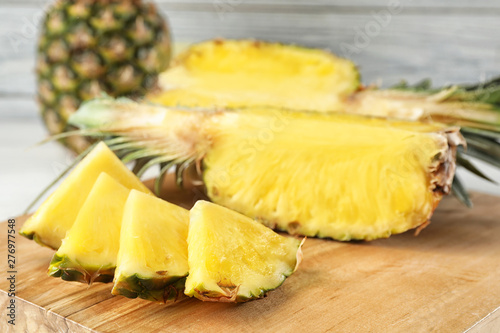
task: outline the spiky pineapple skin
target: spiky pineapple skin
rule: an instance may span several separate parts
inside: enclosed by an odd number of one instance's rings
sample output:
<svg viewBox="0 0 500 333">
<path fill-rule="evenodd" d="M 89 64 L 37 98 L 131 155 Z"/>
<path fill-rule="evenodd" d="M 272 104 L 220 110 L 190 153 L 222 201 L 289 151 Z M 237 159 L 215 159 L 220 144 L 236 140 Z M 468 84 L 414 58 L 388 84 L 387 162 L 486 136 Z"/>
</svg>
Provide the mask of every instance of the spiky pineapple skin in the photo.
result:
<svg viewBox="0 0 500 333">
<path fill-rule="evenodd" d="M 76 281 L 89 284 L 96 282 L 108 283 L 112 281 L 114 276 L 115 267 L 86 267 L 84 269 L 66 256 L 64 255 L 58 255 L 56 252 L 51 262 L 48 271 L 48 275 L 52 277 L 59 277 L 66 281 Z"/>
<path fill-rule="evenodd" d="M 183 297 L 183 294 L 186 277 L 174 277 L 170 276 L 164 279 L 154 279 L 141 277 L 138 273 L 134 275 L 119 279 L 115 284 L 112 293 L 115 295 L 121 295 L 130 298 L 139 298 L 155 302 L 166 303 L 167 301 L 176 300 Z"/>
<path fill-rule="evenodd" d="M 70 1 L 65 0 L 57 2 L 49 9 L 42 25 L 38 48 L 36 69 L 37 79 L 37 96 L 43 121 L 52 135 L 75 129 L 67 124 L 68 117 L 77 110 L 81 102 L 101 95 L 105 93 L 114 96 L 141 96 L 156 86 L 158 74 L 167 68 L 170 58 L 170 37 L 169 30 L 165 21 L 152 3 L 144 3 L 140 0 L 103 0 L 84 0 Z M 82 152 L 88 145 L 88 140 L 78 136 L 73 136 L 60 141 L 76 152 Z"/>
</svg>

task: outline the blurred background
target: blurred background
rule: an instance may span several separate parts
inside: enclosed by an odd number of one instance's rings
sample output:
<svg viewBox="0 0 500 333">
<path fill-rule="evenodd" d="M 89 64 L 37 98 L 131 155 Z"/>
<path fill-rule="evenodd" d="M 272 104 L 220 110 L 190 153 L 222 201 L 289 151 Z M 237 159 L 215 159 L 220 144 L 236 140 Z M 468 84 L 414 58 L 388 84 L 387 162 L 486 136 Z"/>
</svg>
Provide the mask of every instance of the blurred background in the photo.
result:
<svg viewBox="0 0 500 333">
<path fill-rule="evenodd" d="M 181 48 L 189 43 L 217 37 L 236 38 L 252 38 L 300 44 L 313 47 L 327 48 L 341 56 L 349 58 L 358 64 L 364 84 L 375 83 L 385 87 L 398 83 L 402 78 L 413 84 L 428 77 L 437 85 L 484 81 L 500 74 L 500 2 L 491 0 L 473 1 L 459 0 L 451 1 L 421 0 L 345 0 L 337 1 L 315 0 L 199 0 L 195 1 L 156 1 L 164 16 L 168 17 L 174 40 Z M 0 1 L 0 221 L 21 214 L 31 200 L 71 162 L 74 155 L 56 143 L 34 146 L 48 136 L 39 116 L 35 100 L 34 57 L 40 22 L 50 1 L 30 0 Z M 500 195 L 500 187 L 459 171 L 469 189 Z M 476 163 L 493 179 L 500 181 L 500 173 L 481 163 Z"/>
</svg>

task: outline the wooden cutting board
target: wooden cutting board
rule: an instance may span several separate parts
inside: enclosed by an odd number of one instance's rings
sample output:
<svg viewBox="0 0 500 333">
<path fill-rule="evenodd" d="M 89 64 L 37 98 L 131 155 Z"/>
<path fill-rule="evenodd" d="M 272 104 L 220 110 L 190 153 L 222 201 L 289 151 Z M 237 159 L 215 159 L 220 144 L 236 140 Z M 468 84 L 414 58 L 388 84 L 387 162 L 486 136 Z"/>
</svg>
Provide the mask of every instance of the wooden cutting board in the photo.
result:
<svg viewBox="0 0 500 333">
<path fill-rule="evenodd" d="M 205 303 L 192 298 L 169 304 L 157 304 L 138 299 L 129 299 L 110 295 L 111 284 L 95 284 L 90 286 L 48 277 L 46 271 L 54 252 L 20 236 L 16 236 L 16 326 L 7 325 L 5 314 L 0 321 L 0 332 L 187 332 L 251 331 L 290 332 L 295 331 L 318 332 L 462 332 L 472 328 L 470 332 L 500 332 L 500 198 L 481 194 L 473 194 L 475 208 L 467 210 L 451 197 L 444 199 L 433 218 L 433 222 L 416 237 L 411 232 L 378 241 L 344 243 L 328 240 L 308 239 L 303 247 L 304 259 L 298 270 L 279 288 L 263 299 L 243 304 L 227 304 Z M 9 286 L 4 273 L 0 282 L 0 311 L 3 315 L 10 300 L 6 292 Z M 1 223 L 0 229 L 2 268 L 6 272 L 6 254 L 7 224 Z M 190 206 L 193 195 L 174 194 L 169 198 Z M 16 221 L 17 230 L 26 218 L 20 217 Z"/>
</svg>

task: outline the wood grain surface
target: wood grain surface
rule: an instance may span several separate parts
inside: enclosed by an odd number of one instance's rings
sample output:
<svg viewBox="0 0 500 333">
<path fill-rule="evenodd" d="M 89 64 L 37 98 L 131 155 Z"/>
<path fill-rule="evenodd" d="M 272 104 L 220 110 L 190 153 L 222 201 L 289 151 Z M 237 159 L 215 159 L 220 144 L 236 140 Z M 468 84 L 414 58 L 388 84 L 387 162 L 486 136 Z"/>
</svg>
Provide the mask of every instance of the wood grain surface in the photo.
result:
<svg viewBox="0 0 500 333">
<path fill-rule="evenodd" d="M 95 284 L 90 286 L 48 277 L 46 271 L 53 252 L 19 236 L 17 240 L 17 314 L 16 331 L 0 320 L 0 331 L 5 332 L 208 332 L 231 331 L 245 332 L 256 331 L 283 332 L 301 331 L 312 332 L 460 332 L 497 332 L 500 325 L 500 198 L 483 194 L 473 194 L 476 204 L 474 209 L 465 209 L 452 197 L 446 198 L 438 208 L 431 224 L 416 237 L 411 232 L 376 241 L 343 243 L 329 240 L 308 239 L 304 246 L 304 261 L 296 272 L 266 298 L 243 304 L 217 304 L 188 299 L 168 304 L 157 304 L 142 300 L 111 296 L 111 284 Z M 9 285 L 3 278 L 0 282 L 0 305 L 3 309 L 10 301 L 5 291 Z M 184 193 L 181 202 L 188 206 L 192 203 L 194 193 Z M 0 239 L 6 239 L 6 223 L 0 225 Z M 21 217 L 15 221 L 18 229 L 25 219 Z M 0 257 L 6 257 L 6 248 L 1 246 Z M 171 198 L 182 198 L 174 193 Z"/>
</svg>

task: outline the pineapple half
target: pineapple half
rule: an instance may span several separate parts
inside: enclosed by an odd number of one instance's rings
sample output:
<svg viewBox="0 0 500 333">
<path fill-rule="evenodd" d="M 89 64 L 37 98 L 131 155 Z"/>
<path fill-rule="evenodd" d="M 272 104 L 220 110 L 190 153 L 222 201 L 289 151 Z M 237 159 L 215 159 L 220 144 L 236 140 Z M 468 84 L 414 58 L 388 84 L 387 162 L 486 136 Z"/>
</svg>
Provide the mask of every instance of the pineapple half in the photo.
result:
<svg viewBox="0 0 500 333">
<path fill-rule="evenodd" d="M 74 224 L 64 238 L 60 247 L 54 255 L 49 267 L 49 276 L 60 277 L 64 280 L 81 282 L 90 284 L 94 282 L 109 282 L 113 279 L 120 242 L 120 233 L 124 206 L 130 191 L 107 174 L 103 172 L 99 176 L 78 214 Z"/>
<path fill-rule="evenodd" d="M 405 83 L 389 89 L 362 88 L 360 76 L 354 64 L 325 50 L 251 40 L 226 40 L 216 39 L 195 44 L 174 59 L 172 66 L 160 75 L 160 91 L 153 91 L 147 97 L 150 101 L 167 106 L 212 107 L 241 107 L 264 106 L 321 112 L 343 112 L 410 120 L 427 120 L 432 119 L 461 126 L 473 126 L 487 130 L 500 131 L 500 113 L 498 107 L 500 103 L 499 79 L 479 85 L 432 88 L 427 80 L 412 88 Z"/>
<path fill-rule="evenodd" d="M 132 189 L 125 205 L 121 230 L 120 244 L 112 294 L 134 298 L 138 297 L 152 301 L 161 302 L 177 298 L 184 291 L 185 278 L 188 274 L 188 264 L 187 241 L 189 218 L 189 211 L 147 194 Z"/>
<path fill-rule="evenodd" d="M 190 218 L 188 240 L 189 274 L 186 280 L 185 294 L 204 301 L 225 302 L 243 302 L 258 298 L 264 297 L 267 292 L 280 286 L 297 268 L 302 258 L 301 241 L 295 238 L 281 236 L 249 218 L 224 207 L 205 201 L 198 201 L 190 212 Z"/>
<path fill-rule="evenodd" d="M 105 143 L 101 142 L 80 162 L 66 179 L 61 184 L 55 192 L 51 194 L 32 216 L 25 222 L 21 229 L 20 233 L 30 239 L 34 239 L 38 243 L 56 249 L 60 247 L 61 241 L 66 235 L 67 231 L 71 228 L 77 216 L 99 175 L 104 172 L 111 176 L 124 186 L 130 189 L 135 189 L 147 193 L 151 193 L 147 187 L 135 176 L 107 146 Z"/>
<path fill-rule="evenodd" d="M 119 144 L 120 149 L 127 147 L 130 153 L 125 159 L 142 158 L 151 160 L 143 168 L 160 163 L 163 173 L 175 165 L 179 176 L 190 165 L 195 165 L 206 186 L 209 198 L 214 202 L 235 210 L 259 221 L 272 228 L 306 236 L 328 237 L 340 240 L 363 239 L 368 240 L 383 237 L 426 225 L 443 195 L 449 192 L 455 169 L 455 155 L 457 146 L 463 142 L 458 130 L 436 123 L 430 124 L 380 119 L 345 114 L 301 112 L 269 108 L 251 108 L 232 111 L 200 111 L 196 112 L 135 103 L 126 100 L 100 99 L 85 104 L 70 120 L 73 125 L 98 133 L 129 142 Z"/>
<path fill-rule="evenodd" d="M 270 106 L 294 109 L 310 109 L 318 111 L 327 111 L 339 109 L 345 99 L 359 88 L 359 75 L 353 63 L 321 50 L 250 40 L 213 40 L 193 45 L 177 57 L 173 65 L 160 76 L 161 93 L 152 92 L 148 97 L 153 102 L 168 106 L 206 107 L 210 106 L 225 107 Z"/>
<path fill-rule="evenodd" d="M 247 107 L 264 106 L 321 112 L 341 112 L 416 121 L 437 121 L 453 126 L 462 126 L 461 131 L 467 142 L 468 150 L 460 149 L 456 163 L 485 180 L 493 181 L 470 162 L 469 157 L 476 158 L 500 169 L 500 78 L 474 85 L 453 85 L 433 89 L 427 79 L 412 87 L 404 83 L 388 89 L 378 89 L 374 86 L 362 89 L 358 73 L 352 62 L 337 57 L 327 51 L 284 44 L 245 40 L 212 40 L 193 45 L 174 60 L 174 65 L 160 76 L 161 91 L 153 93 L 147 97 L 152 101 L 167 106 L 226 107 Z M 471 203 L 459 179 L 455 177 L 452 187 L 453 193 L 469 207 Z"/>
</svg>

